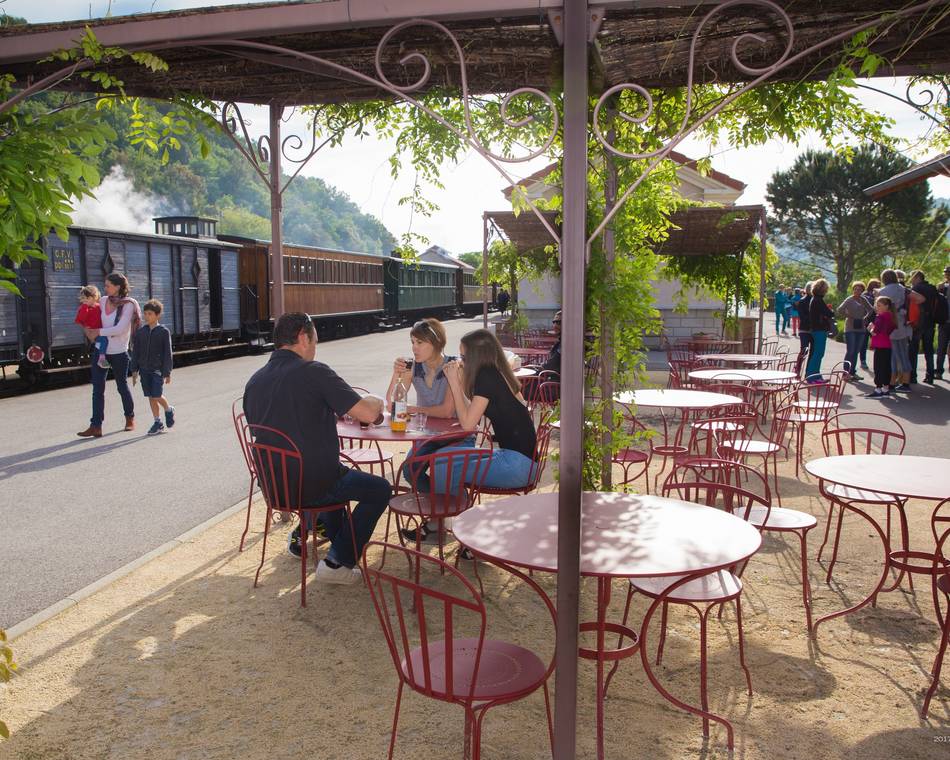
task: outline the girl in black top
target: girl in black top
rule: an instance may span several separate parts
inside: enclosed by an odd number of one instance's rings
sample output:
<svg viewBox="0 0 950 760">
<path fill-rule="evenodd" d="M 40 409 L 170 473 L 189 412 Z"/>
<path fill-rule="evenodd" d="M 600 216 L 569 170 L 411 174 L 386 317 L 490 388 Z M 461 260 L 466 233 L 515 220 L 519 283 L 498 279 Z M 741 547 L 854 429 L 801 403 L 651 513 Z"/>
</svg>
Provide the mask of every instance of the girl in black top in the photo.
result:
<svg viewBox="0 0 950 760">
<path fill-rule="evenodd" d="M 492 453 L 483 485 L 499 488 L 515 488 L 527 485 L 533 475 L 536 434 L 533 421 L 520 392 L 520 386 L 505 357 L 502 347 L 493 333 L 482 328 L 464 335 L 460 345 L 460 361 L 447 363 L 444 368 L 461 428 L 475 431 L 483 415 L 491 421 L 497 447 Z"/>
</svg>

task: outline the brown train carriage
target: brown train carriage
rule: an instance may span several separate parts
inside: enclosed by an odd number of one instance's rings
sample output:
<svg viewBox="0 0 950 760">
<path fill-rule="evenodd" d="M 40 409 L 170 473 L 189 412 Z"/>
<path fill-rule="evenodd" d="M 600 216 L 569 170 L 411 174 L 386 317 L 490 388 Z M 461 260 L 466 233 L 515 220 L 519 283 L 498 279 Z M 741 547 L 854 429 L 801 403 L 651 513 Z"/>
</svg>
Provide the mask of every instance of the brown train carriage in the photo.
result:
<svg viewBox="0 0 950 760">
<path fill-rule="evenodd" d="M 470 316 L 482 312 L 483 306 L 483 290 L 478 272 L 470 268 L 460 267 L 456 275 L 458 284 L 460 309 L 464 313 Z"/>
<path fill-rule="evenodd" d="M 286 311 L 299 311 L 309 314 L 322 327 L 354 326 L 372 330 L 384 315 L 383 270 L 386 257 L 375 255 L 291 244 L 283 247 L 284 267 L 284 306 Z M 243 243 L 240 261 L 241 304 L 246 326 L 256 323 L 256 330 L 268 329 L 272 318 L 269 299 L 269 242 L 222 236 L 227 239 Z"/>
</svg>

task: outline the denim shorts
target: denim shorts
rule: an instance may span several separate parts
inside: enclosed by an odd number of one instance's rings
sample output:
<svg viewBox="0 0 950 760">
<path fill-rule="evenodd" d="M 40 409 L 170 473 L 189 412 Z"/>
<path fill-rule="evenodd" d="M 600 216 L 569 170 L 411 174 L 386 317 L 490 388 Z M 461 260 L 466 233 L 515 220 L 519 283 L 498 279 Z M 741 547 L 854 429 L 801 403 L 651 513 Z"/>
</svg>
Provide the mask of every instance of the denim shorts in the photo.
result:
<svg viewBox="0 0 950 760">
<path fill-rule="evenodd" d="M 145 397 L 154 398 L 160 398 L 163 394 L 163 389 L 164 381 L 160 371 L 140 371 L 140 381 L 143 393 Z"/>
</svg>

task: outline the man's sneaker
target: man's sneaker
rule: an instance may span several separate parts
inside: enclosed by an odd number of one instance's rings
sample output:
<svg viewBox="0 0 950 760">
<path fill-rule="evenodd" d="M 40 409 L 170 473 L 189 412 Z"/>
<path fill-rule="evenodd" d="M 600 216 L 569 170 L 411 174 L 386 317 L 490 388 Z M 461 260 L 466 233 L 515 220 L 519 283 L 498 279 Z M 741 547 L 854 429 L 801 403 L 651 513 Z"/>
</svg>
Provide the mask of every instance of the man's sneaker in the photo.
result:
<svg viewBox="0 0 950 760">
<path fill-rule="evenodd" d="M 170 407 L 164 412 L 165 420 L 165 425 L 169 428 L 173 427 L 175 423 L 175 411 L 174 407 Z"/>
<path fill-rule="evenodd" d="M 930 385 L 934 385 L 935 381 L 933 376 L 928 376 L 924 378 L 923 382 L 926 384 Z"/>
<path fill-rule="evenodd" d="M 861 369 L 867 371 L 870 369 L 868 365 L 869 364 L 863 363 L 861 365 Z"/>
<path fill-rule="evenodd" d="M 321 560 L 318 564 L 316 570 L 316 579 L 325 583 L 343 585 L 351 585 L 359 582 L 361 578 L 361 574 L 358 568 L 348 568 L 342 565 L 336 568 L 331 568 L 326 562 L 326 560 Z"/>
<path fill-rule="evenodd" d="M 147 432 L 147 436 L 152 436 L 160 434 L 165 432 L 165 425 L 159 420 L 155 420 L 150 428 Z"/>
<path fill-rule="evenodd" d="M 298 525 L 295 529 L 290 532 L 288 536 L 288 541 L 287 548 L 288 552 L 294 556 L 299 558 L 302 556 L 302 552 L 300 538 L 300 526 Z"/>
<path fill-rule="evenodd" d="M 888 391 L 884 390 L 875 389 L 875 390 L 868 394 L 866 394 L 866 397 L 871 398 L 884 398 L 889 396 Z"/>
<path fill-rule="evenodd" d="M 895 388 L 896 391 L 901 391 L 908 392 L 912 390 L 912 389 L 908 383 L 900 383 Z"/>
</svg>

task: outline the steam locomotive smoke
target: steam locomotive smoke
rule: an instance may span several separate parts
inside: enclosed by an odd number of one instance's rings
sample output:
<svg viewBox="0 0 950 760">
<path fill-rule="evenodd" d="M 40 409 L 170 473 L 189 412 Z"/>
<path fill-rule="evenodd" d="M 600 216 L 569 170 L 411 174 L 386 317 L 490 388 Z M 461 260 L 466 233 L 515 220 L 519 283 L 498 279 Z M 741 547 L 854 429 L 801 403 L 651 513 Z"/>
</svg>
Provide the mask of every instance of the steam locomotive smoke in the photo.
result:
<svg viewBox="0 0 950 760">
<path fill-rule="evenodd" d="M 121 166 L 115 165 L 94 192 L 95 197 L 84 197 L 74 208 L 72 219 L 74 225 L 146 233 L 152 233 L 155 229 L 151 218 L 162 215 L 167 206 L 166 199 L 149 194 L 136 191 L 132 181 L 125 173 Z"/>
</svg>

